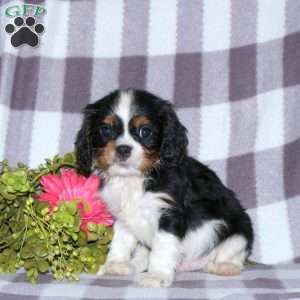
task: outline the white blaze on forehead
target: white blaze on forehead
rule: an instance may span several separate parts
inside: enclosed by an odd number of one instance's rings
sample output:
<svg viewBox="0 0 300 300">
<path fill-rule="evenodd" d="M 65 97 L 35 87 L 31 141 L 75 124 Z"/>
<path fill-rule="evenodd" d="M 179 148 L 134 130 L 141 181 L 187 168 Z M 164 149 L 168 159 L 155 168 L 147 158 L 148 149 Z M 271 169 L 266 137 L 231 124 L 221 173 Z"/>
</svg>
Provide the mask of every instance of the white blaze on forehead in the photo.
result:
<svg viewBox="0 0 300 300">
<path fill-rule="evenodd" d="M 130 140 L 129 130 L 128 126 L 131 118 L 131 108 L 132 100 L 133 96 L 131 91 L 121 91 L 119 99 L 119 102 L 115 110 L 115 114 L 122 120 L 123 125 L 124 133 L 121 138 L 118 139 L 118 144 Z"/>
<path fill-rule="evenodd" d="M 124 124 L 128 124 L 129 121 L 131 116 L 131 108 L 132 100 L 133 96 L 131 91 L 122 91 L 120 92 L 119 101 L 117 106 L 115 109 L 115 113 L 121 118 L 124 123 Z"/>
</svg>

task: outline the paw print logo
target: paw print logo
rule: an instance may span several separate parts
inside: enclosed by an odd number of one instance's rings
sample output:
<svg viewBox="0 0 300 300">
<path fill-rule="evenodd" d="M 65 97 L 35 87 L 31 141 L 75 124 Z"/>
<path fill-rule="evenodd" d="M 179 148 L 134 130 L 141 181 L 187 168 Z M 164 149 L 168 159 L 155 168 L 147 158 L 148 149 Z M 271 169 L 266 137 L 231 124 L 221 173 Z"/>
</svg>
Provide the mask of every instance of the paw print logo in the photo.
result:
<svg viewBox="0 0 300 300">
<path fill-rule="evenodd" d="M 33 47 L 37 46 L 39 41 L 39 36 L 44 30 L 44 26 L 41 24 L 35 24 L 35 19 L 32 17 L 27 17 L 25 21 L 25 23 L 23 17 L 16 17 L 14 20 L 14 24 L 7 24 L 5 28 L 5 30 L 8 34 L 12 34 L 11 39 L 11 44 L 15 47 L 17 47 L 23 44 L 26 44 Z"/>
</svg>

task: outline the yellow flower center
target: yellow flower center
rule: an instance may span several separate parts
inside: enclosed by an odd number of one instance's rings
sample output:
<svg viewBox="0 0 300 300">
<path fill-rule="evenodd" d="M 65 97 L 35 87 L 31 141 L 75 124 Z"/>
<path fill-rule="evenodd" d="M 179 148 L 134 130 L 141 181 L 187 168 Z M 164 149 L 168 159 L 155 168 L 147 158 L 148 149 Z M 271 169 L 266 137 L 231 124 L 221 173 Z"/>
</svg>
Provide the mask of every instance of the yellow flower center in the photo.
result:
<svg viewBox="0 0 300 300">
<path fill-rule="evenodd" d="M 80 199 L 76 199 L 74 200 L 78 203 L 76 204 L 81 204 L 83 206 L 84 212 L 90 212 L 92 209 L 90 204 L 83 198 L 78 198 Z"/>
</svg>

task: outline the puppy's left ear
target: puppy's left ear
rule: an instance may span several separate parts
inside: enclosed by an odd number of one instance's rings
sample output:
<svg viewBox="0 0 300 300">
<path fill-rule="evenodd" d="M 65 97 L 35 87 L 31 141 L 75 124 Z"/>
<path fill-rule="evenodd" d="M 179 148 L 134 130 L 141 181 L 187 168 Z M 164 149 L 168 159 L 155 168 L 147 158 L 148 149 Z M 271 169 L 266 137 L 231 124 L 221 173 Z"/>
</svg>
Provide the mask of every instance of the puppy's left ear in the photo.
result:
<svg viewBox="0 0 300 300">
<path fill-rule="evenodd" d="M 180 163 L 182 159 L 187 153 L 188 138 L 187 137 L 186 129 L 180 122 L 171 104 L 167 102 L 165 102 L 161 111 L 161 117 L 163 121 L 163 134 L 162 141 L 160 149 L 160 159 L 163 164 L 170 166 L 174 166 Z"/>
</svg>

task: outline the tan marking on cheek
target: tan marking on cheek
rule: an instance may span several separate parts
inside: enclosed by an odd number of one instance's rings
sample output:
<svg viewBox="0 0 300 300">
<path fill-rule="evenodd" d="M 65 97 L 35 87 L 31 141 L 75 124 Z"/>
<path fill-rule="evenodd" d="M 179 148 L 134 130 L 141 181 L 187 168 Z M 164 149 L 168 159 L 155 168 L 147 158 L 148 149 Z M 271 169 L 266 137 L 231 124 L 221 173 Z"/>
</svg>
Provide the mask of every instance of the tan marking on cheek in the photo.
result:
<svg viewBox="0 0 300 300">
<path fill-rule="evenodd" d="M 138 128 L 146 124 L 147 124 L 151 123 L 149 119 L 147 117 L 143 116 L 137 116 L 132 119 L 132 123 L 134 127 Z"/>
<path fill-rule="evenodd" d="M 141 172 L 145 173 L 152 169 L 155 162 L 159 159 L 159 155 L 158 153 L 154 151 L 150 151 L 146 149 L 144 149 L 144 156 L 141 164 L 139 168 Z"/>
<path fill-rule="evenodd" d="M 99 168 L 105 170 L 111 165 L 113 156 L 116 148 L 116 144 L 115 141 L 111 141 L 106 144 L 106 145 L 101 151 L 99 156 L 97 162 Z"/>
<path fill-rule="evenodd" d="M 109 115 L 105 117 L 103 121 L 103 123 L 113 126 L 115 123 L 116 125 L 117 119 L 116 115 Z"/>
</svg>

